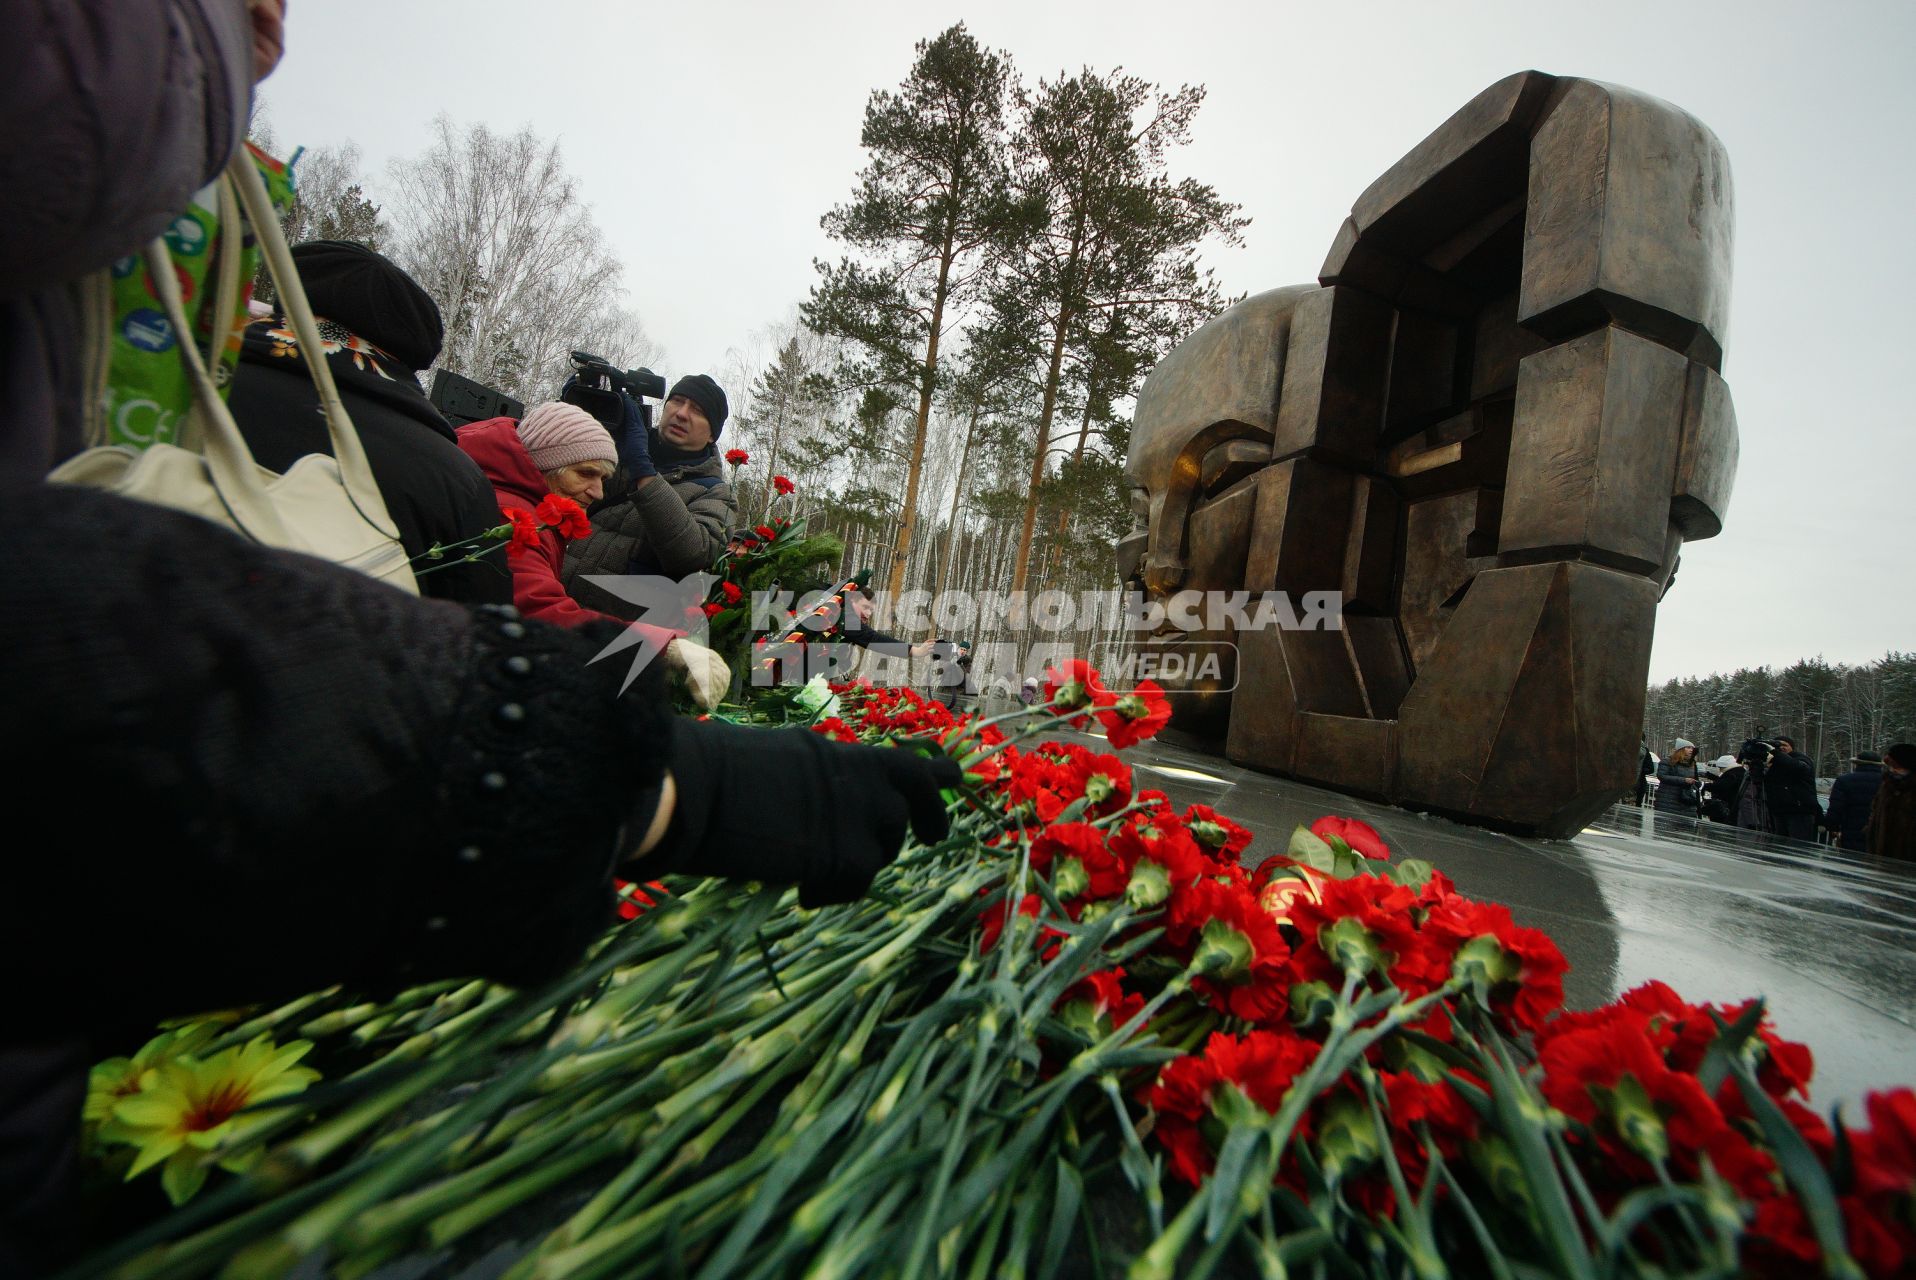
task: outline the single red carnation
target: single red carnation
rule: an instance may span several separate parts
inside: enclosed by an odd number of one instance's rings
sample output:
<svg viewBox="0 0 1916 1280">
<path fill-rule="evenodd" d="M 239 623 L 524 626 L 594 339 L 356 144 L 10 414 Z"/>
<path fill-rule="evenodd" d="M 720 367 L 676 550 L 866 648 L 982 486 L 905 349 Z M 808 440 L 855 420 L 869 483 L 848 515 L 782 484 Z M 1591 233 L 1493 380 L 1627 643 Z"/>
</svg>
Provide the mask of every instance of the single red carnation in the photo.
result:
<svg viewBox="0 0 1916 1280">
<path fill-rule="evenodd" d="M 1328 814 L 1311 825 L 1311 832 L 1326 841 L 1341 840 L 1353 851 L 1366 858 L 1387 861 L 1390 850 L 1375 829 L 1359 820 Z"/>
<path fill-rule="evenodd" d="M 1114 698 L 1109 704 L 1095 713 L 1105 728 L 1107 738 L 1114 750 L 1122 750 L 1154 736 L 1170 719 L 1171 707 L 1161 687 L 1154 681 L 1145 678 L 1130 692 Z"/>
<path fill-rule="evenodd" d="M 1070 659 L 1061 665 L 1048 669 L 1044 676 L 1044 697 L 1054 714 L 1065 716 L 1074 727 L 1082 727 L 1087 719 L 1083 714 L 1071 714 L 1111 705 L 1116 697 L 1104 687 L 1099 672 L 1083 659 Z"/>
<path fill-rule="evenodd" d="M 1292 959 L 1299 979 L 1340 983 L 1345 963 L 1355 963 L 1358 956 L 1344 953 L 1351 947 L 1367 948 L 1371 965 L 1391 966 L 1414 951 L 1419 943 L 1411 912 L 1414 896 L 1409 889 L 1377 876 L 1359 875 L 1346 879 L 1328 878 L 1316 883 L 1318 898 L 1293 897 L 1290 902 L 1291 922 L 1302 934 Z M 1360 927 L 1355 937 L 1349 928 L 1332 932 L 1346 919 Z"/>
<path fill-rule="evenodd" d="M 1205 805 L 1192 803 L 1184 813 L 1183 820 L 1197 842 L 1215 855 L 1236 859 L 1254 838 L 1249 830 Z"/>
<path fill-rule="evenodd" d="M 1403 984 L 1407 994 L 1417 994 L 1446 980 L 1457 952 L 1476 938 L 1493 938 L 1509 972 L 1501 974 L 1490 990 L 1493 1012 L 1508 1018 L 1514 1026 L 1537 1032 L 1563 1003 L 1562 977 L 1569 966 L 1554 942 L 1542 931 L 1515 925 L 1506 907 L 1478 902 L 1453 894 L 1428 911 L 1420 935 L 1435 944 L 1423 954 L 1434 963 L 1415 974 L 1417 981 Z M 1439 963 L 1444 972 L 1434 972 Z"/>
<path fill-rule="evenodd" d="M 511 507 L 504 512 L 511 526 L 508 557 L 526 553 L 539 546 L 540 524 L 533 514 L 517 507 Z"/>
<path fill-rule="evenodd" d="M 592 534 L 592 525 L 586 512 L 576 501 L 568 497 L 556 493 L 548 495 L 539 502 L 535 510 L 535 516 L 540 523 L 557 531 L 561 537 L 569 540 L 584 538 Z"/>
<path fill-rule="evenodd" d="M 741 588 L 730 580 L 720 582 L 719 588 L 725 604 L 729 606 L 739 604 L 743 597 L 743 593 Z"/>
<path fill-rule="evenodd" d="M 772 481 L 777 492 L 782 495 L 792 494 L 796 487 L 793 481 L 784 475 L 775 475 Z"/>
<path fill-rule="evenodd" d="M 724 605 L 716 601 L 706 603 L 701 607 L 704 615 L 708 619 L 716 616 L 723 611 Z"/>
<path fill-rule="evenodd" d="M 1223 1094 L 1226 1088 L 1268 1115 L 1277 1113 L 1295 1081 L 1313 1062 L 1320 1046 L 1288 1030 L 1254 1030 L 1242 1037 L 1213 1032 L 1201 1053 L 1184 1056 L 1166 1064 L 1144 1099 L 1156 1114 L 1153 1134 L 1166 1150 L 1174 1173 L 1193 1185 L 1199 1184 L 1212 1168 L 1215 1157 L 1206 1133 L 1222 1134 L 1231 1122 L 1244 1120 L 1243 1102 L 1229 1103 Z M 1309 1136 L 1308 1115 L 1296 1128 L 1298 1135 Z M 1228 1114 L 1218 1115 L 1221 1106 Z"/>
<path fill-rule="evenodd" d="M 774 540 L 776 536 L 775 531 L 767 525 L 760 524 L 754 527 L 754 533 L 761 539 L 768 543 Z"/>
<path fill-rule="evenodd" d="M 1060 1019 L 1076 1027 L 1090 1039 L 1096 1040 L 1109 1035 L 1129 1023 L 1146 1003 L 1143 995 L 1125 992 L 1121 985 L 1126 972 L 1122 967 L 1092 973 L 1069 989 L 1059 1000 L 1057 1008 Z"/>
<path fill-rule="evenodd" d="M 724 457 L 726 462 L 734 466 L 744 465 L 749 462 L 749 454 L 744 449 L 730 449 L 725 452 Z"/>
</svg>

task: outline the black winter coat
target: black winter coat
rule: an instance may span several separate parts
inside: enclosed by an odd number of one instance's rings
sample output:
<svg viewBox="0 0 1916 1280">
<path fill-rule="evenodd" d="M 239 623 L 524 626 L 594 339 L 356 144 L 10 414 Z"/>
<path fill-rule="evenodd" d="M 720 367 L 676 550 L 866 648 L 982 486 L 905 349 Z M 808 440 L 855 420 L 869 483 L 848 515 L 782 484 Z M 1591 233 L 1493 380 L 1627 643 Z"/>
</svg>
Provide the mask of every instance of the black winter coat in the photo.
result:
<svg viewBox="0 0 1916 1280">
<path fill-rule="evenodd" d="M 1805 814 L 1818 815 L 1821 811 L 1816 792 L 1814 771 L 1807 759 L 1798 754 L 1778 751 L 1771 756 L 1764 773 L 1763 784 L 1768 810 L 1773 817 Z"/>
<path fill-rule="evenodd" d="M 456 445 L 453 430 L 425 396 L 411 372 L 378 349 L 328 321 L 321 320 L 322 337 L 340 345 L 326 356 L 342 400 L 365 448 L 376 481 L 416 570 L 431 567 L 419 560 L 433 544 L 450 545 L 504 522 L 491 486 L 475 463 Z M 228 404 L 258 463 L 282 473 L 304 455 L 333 452 L 317 394 L 290 328 L 277 318 L 255 322 L 247 328 Z M 502 544 L 477 563 L 451 564 L 418 577 L 421 595 L 473 605 L 512 603 L 512 579 Z"/>
<path fill-rule="evenodd" d="M 1873 799 L 1866 832 L 1869 853 L 1902 860 L 1916 860 L 1916 773 L 1907 773 L 1898 777 L 1887 772 Z"/>
<path fill-rule="evenodd" d="M 1824 823 L 1835 836 L 1838 847 L 1859 852 L 1867 850 L 1865 832 L 1874 797 L 1883 780 L 1884 772 L 1881 766 L 1863 763 L 1855 769 L 1839 776 L 1833 783 Z"/>
</svg>

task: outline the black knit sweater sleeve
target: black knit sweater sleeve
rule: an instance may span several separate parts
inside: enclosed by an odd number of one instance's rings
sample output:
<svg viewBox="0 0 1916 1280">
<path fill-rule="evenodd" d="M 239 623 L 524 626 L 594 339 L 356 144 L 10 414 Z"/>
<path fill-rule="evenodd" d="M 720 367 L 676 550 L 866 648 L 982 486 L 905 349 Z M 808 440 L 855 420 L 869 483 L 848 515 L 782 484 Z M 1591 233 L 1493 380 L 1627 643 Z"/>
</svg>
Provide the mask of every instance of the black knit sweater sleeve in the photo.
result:
<svg viewBox="0 0 1916 1280">
<path fill-rule="evenodd" d="M 15 852 L 0 861 L 0 964 L 9 975 L 9 1033 L 133 1022 L 289 995 L 335 982 L 372 987 L 468 972 L 520 984 L 558 973 L 606 923 L 621 831 L 645 822 L 670 749 L 669 716 L 655 669 L 620 696 L 624 659 L 591 664 L 613 627 L 564 631 L 520 620 L 508 610 L 423 601 L 321 561 L 262 549 L 191 517 L 86 491 L 39 485 L 0 493 L 7 554 L 0 567 L 0 609 L 8 687 L 0 754 L 16 828 Z"/>
</svg>

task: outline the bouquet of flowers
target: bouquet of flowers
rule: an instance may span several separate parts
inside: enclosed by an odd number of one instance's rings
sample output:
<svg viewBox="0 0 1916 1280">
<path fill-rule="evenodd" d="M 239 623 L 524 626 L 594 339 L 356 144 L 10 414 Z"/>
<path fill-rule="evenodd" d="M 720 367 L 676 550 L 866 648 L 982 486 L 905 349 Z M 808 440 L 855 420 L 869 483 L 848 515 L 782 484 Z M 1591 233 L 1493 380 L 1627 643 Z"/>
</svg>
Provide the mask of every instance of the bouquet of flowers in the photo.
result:
<svg viewBox="0 0 1916 1280">
<path fill-rule="evenodd" d="M 908 846 L 863 902 L 807 913 L 782 891 L 684 879 L 644 887 L 575 974 L 541 992 L 442 982 L 378 1003 L 333 990 L 229 1024 L 181 1028 L 95 1075 L 96 1149 L 134 1181 L 161 1164 L 180 1209 L 100 1253 L 87 1269 L 126 1276 L 281 1276 L 303 1265 L 364 1277 L 401 1258 L 444 1267 L 482 1254 L 516 1280 L 682 1273 L 703 1277 L 996 1275 L 1677 1276 L 1903 1275 L 1916 1248 L 1916 1096 L 1904 1087 L 1869 1096 L 1863 1129 L 1807 1109 L 1811 1054 L 1772 1028 L 1761 1003 L 1694 1005 L 1655 982 L 1591 1012 L 1562 1009 L 1563 957 L 1547 936 L 1460 894 L 1437 867 L 1394 855 L 1366 824 L 1330 815 L 1247 872 L 1248 830 L 1201 804 L 1179 810 L 1110 751 L 1157 732 L 1169 705 L 1150 681 L 1120 696 L 1082 663 L 1049 672 L 1042 707 L 993 719 L 957 716 L 909 691 L 842 683 L 807 704 L 820 734 L 954 756 L 966 770 L 947 840 Z M 183 1080 L 256 1082 L 224 1116 Z M 1105 734 L 1056 740 L 1060 720 Z"/>
</svg>

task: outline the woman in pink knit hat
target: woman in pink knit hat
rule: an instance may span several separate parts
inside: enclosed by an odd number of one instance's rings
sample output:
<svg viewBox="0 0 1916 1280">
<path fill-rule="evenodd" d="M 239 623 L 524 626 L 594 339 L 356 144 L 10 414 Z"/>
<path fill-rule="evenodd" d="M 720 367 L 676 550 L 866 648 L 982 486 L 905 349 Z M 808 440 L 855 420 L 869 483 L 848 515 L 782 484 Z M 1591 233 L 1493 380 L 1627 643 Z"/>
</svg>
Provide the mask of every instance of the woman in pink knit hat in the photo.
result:
<svg viewBox="0 0 1916 1280">
<path fill-rule="evenodd" d="M 602 497 L 604 484 L 616 471 L 616 450 L 610 434 L 593 416 L 577 406 L 555 401 L 534 406 L 519 420 L 502 417 L 472 423 L 457 429 L 458 444 L 480 467 L 492 485 L 502 512 L 510 518 L 516 510 L 533 516 L 542 500 L 555 493 L 586 506 Z M 526 616 L 569 627 L 597 620 L 621 621 L 580 605 L 565 592 L 560 580 L 566 536 L 549 521 L 540 521 L 548 526 L 539 532 L 537 545 L 510 555 L 515 606 Z"/>
</svg>

